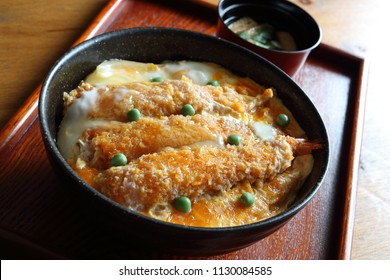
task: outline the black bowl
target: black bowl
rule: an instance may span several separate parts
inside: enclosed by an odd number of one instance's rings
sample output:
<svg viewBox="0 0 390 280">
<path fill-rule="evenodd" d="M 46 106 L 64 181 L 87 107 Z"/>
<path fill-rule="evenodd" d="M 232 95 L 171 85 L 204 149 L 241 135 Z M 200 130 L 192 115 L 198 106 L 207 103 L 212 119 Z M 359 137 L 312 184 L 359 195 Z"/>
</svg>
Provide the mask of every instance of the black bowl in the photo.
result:
<svg viewBox="0 0 390 280">
<path fill-rule="evenodd" d="M 187 253 L 201 255 L 219 254 L 243 248 L 269 235 L 282 226 L 309 202 L 321 185 L 328 166 L 329 152 L 327 132 L 320 115 L 313 104 L 303 91 L 289 76 L 267 61 L 256 54 L 222 39 L 190 31 L 166 28 L 134 28 L 107 33 L 88 40 L 73 48 L 57 61 L 44 82 L 39 99 L 39 117 L 43 139 L 48 156 L 56 173 L 66 185 L 72 185 L 78 194 L 83 194 L 83 201 L 97 211 L 96 215 L 100 223 L 104 223 L 123 235 L 129 234 L 138 238 L 176 253 Z M 214 62 L 240 75 L 249 77 L 263 85 L 273 86 L 311 139 L 321 139 L 325 148 L 314 153 L 315 161 L 313 170 L 301 190 L 294 204 L 285 212 L 266 220 L 242 226 L 219 228 L 202 228 L 177 225 L 153 219 L 127 209 L 100 194 L 78 177 L 59 152 L 56 143 L 57 132 L 63 113 L 63 92 L 71 90 L 103 61 L 112 58 L 159 63 L 165 60 L 189 60 Z"/>
<path fill-rule="evenodd" d="M 295 75 L 303 65 L 311 51 L 319 45 L 322 37 L 322 33 L 320 27 L 313 17 L 304 10 L 292 2 L 285 0 L 220 0 L 218 7 L 218 12 L 219 16 L 218 21 L 217 36 L 241 45 L 255 52 L 264 57 L 279 67 L 291 76 Z M 256 20 L 260 23 L 268 23 L 280 30 L 288 31 L 295 39 L 297 46 L 297 50 L 291 51 L 268 49 L 253 44 L 243 39 L 229 29 L 228 25 L 243 17 L 250 17 Z"/>
</svg>

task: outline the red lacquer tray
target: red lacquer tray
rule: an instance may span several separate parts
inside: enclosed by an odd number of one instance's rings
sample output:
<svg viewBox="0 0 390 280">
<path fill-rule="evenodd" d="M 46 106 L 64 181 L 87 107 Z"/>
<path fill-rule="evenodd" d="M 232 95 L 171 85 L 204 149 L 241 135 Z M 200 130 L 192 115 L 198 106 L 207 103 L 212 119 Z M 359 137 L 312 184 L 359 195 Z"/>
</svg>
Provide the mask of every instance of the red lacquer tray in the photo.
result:
<svg viewBox="0 0 390 280">
<path fill-rule="evenodd" d="M 350 253 L 357 181 L 357 174 L 360 151 L 366 86 L 367 66 L 363 59 L 323 44 L 321 44 L 309 57 L 304 67 L 294 79 L 306 91 L 322 115 L 328 130 L 331 147 L 330 169 L 321 188 L 314 198 L 304 209 L 282 228 L 270 236 L 244 249 L 224 255 L 201 257 L 207 259 L 349 259 Z M 138 242 L 132 238 L 116 239 L 110 230 L 90 220 L 81 205 L 75 205 L 68 190 L 61 185 L 48 162 L 41 137 L 37 115 L 37 102 L 40 88 L 38 88 L 3 129 L 0 134 L 0 241 L 2 258 L 57 258 L 80 259 L 145 259 L 200 258 L 195 256 L 178 256 L 155 250 L 139 250 L 133 245 Z M 76 43 L 108 31 L 139 26 L 167 26 L 187 29 L 215 35 L 217 17 L 215 9 L 209 5 L 203 6 L 194 1 L 174 1 L 119 0 L 111 1 Z"/>
</svg>

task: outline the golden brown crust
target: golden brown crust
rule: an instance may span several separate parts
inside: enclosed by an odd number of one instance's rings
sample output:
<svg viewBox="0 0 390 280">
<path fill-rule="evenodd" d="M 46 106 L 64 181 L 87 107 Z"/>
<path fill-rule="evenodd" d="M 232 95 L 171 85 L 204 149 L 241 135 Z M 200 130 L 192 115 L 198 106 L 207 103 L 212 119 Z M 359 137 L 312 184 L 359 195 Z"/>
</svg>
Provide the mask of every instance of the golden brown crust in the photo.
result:
<svg viewBox="0 0 390 280">
<path fill-rule="evenodd" d="M 108 125 L 87 129 L 83 134 L 81 139 L 80 152 L 81 158 L 91 166 L 100 169 L 104 169 L 109 168 L 111 159 L 116 153 L 124 153 L 129 161 L 137 158 L 145 154 L 157 152 L 166 147 L 171 147 L 176 148 L 201 143 L 213 145 L 224 145 L 229 134 L 240 134 L 246 140 L 256 138 L 253 132 L 244 122 L 231 118 L 217 118 L 211 115 L 196 115 L 192 117 L 187 117 L 179 115 L 171 115 L 173 116 L 156 118 L 144 117 L 136 122 L 112 122 Z"/>
<path fill-rule="evenodd" d="M 123 167 L 113 167 L 101 173 L 98 177 L 98 188 L 102 193 L 121 204 L 133 209 L 144 211 L 156 204 L 171 202 L 178 196 L 185 195 L 195 201 L 203 196 L 226 191 L 244 180 L 253 184 L 256 180 L 265 181 L 286 170 L 291 164 L 293 157 L 291 146 L 287 142 L 285 137 L 281 136 L 273 143 L 262 141 L 249 141 L 239 146 L 229 145 L 225 146 L 197 145 L 180 149 L 167 148 L 157 153 L 145 155 Z"/>
<path fill-rule="evenodd" d="M 99 98 L 95 107 L 89 114 L 90 119 L 100 119 L 115 120 L 125 122 L 127 121 L 127 112 L 135 107 L 140 110 L 144 116 L 157 117 L 179 114 L 182 107 L 186 104 L 191 104 L 198 114 L 205 112 L 238 117 L 242 114 L 249 112 L 254 108 L 263 104 L 273 96 L 272 88 L 264 90 L 260 87 L 257 97 L 253 97 L 248 95 L 240 95 L 231 87 L 200 86 L 193 83 L 187 79 L 182 80 L 169 80 L 158 83 L 137 82 L 121 86 L 95 87 L 91 85 L 83 83 L 75 90 L 70 93 L 65 95 L 65 107 L 72 105 L 76 98 L 80 98 L 84 91 L 89 91 L 95 88 L 99 93 Z"/>
</svg>

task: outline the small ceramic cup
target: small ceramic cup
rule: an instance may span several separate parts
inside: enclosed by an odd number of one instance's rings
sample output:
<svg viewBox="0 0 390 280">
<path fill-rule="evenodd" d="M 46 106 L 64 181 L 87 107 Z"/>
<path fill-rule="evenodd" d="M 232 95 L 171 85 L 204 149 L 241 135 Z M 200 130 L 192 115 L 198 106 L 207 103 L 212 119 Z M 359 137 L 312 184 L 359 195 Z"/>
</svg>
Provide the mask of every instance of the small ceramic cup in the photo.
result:
<svg viewBox="0 0 390 280">
<path fill-rule="evenodd" d="M 286 0 L 220 0 L 218 7 L 218 15 L 219 13 L 217 32 L 217 36 L 228 40 L 250 49 L 268 60 L 280 68 L 293 78 L 305 62 L 310 52 L 320 44 L 322 33 L 318 23 L 304 10 L 298 6 Z M 296 50 L 290 50 L 270 49 L 259 46 L 244 39 L 232 31 L 229 27 L 232 23 L 244 17 L 248 17 L 261 24 L 265 23 L 270 25 L 277 30 L 282 30 L 289 33 L 293 37 L 296 44 Z"/>
</svg>

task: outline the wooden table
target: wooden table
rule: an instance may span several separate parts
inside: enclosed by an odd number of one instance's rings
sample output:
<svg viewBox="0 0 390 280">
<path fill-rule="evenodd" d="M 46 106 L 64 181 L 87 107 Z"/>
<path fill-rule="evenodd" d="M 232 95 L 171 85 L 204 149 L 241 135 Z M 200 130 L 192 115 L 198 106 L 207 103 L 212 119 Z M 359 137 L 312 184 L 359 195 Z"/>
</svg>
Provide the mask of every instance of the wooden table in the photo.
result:
<svg viewBox="0 0 390 280">
<path fill-rule="evenodd" d="M 388 188 L 390 163 L 388 157 L 390 150 L 387 145 L 390 141 L 390 132 L 387 128 L 387 114 L 385 105 L 390 99 L 387 93 L 386 59 L 384 55 L 386 46 L 380 39 L 385 32 L 381 26 L 390 26 L 383 5 L 380 0 L 341 1 L 333 0 L 322 1 L 310 0 L 292 1 L 308 11 L 319 23 L 323 30 L 323 42 L 369 60 L 370 64 L 370 73 L 368 81 L 365 124 L 361 157 L 351 259 L 390 259 L 390 241 L 387 237 L 390 231 L 390 189 Z M 0 92 L 0 128 L 4 126 L 31 93 L 39 84 L 56 59 L 72 45 L 107 2 L 102 0 L 66 1 L 55 0 L 51 1 L 2 0 L 0 4 L 0 64 L 1 70 L 0 81 L 2 85 Z M 203 0 L 202 2 L 214 6 L 218 0 Z"/>
</svg>

